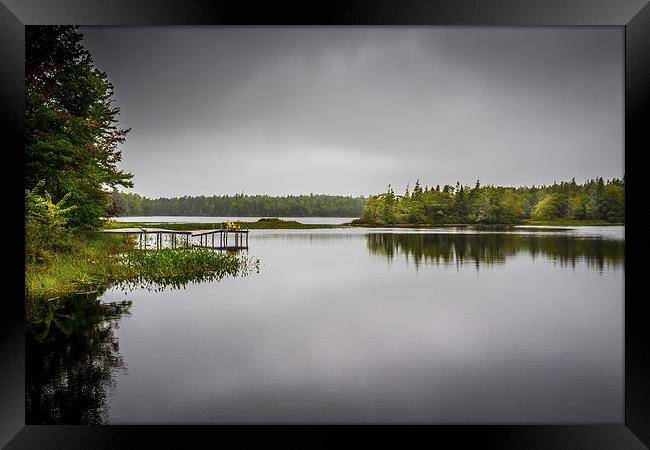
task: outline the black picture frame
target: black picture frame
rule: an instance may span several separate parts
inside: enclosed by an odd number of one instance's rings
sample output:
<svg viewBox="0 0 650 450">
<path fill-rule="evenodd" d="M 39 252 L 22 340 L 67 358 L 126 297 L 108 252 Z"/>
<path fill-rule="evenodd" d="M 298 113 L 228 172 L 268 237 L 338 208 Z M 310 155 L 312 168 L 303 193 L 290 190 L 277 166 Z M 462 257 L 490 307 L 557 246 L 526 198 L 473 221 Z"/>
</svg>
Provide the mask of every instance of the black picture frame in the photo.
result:
<svg viewBox="0 0 650 450">
<path fill-rule="evenodd" d="M 338 431 L 345 439 L 361 431 L 383 440 L 396 437 L 404 444 L 404 437 L 425 437 L 425 443 L 434 444 L 451 439 L 455 448 L 471 445 L 477 448 L 526 449 L 642 449 L 650 445 L 650 321 L 641 282 L 643 269 L 640 233 L 644 177 L 643 153 L 650 149 L 650 135 L 647 131 L 650 104 L 650 6 L 646 0 L 447 0 L 377 0 L 372 2 L 360 0 L 288 3 L 284 2 L 261 2 L 255 5 L 235 0 L 144 0 L 0 0 L 0 93 L 3 126 L 6 130 L 2 145 L 5 170 L 20 179 L 5 186 L 5 198 L 14 210 L 4 218 L 10 229 L 16 259 L 23 256 L 22 173 L 9 164 L 8 155 L 23 153 L 24 67 L 24 26 L 33 24 L 118 25 L 412 25 L 511 26 L 625 26 L 625 118 L 626 239 L 625 312 L 625 417 L 623 423 L 591 425 L 543 425 L 362 427 L 350 426 L 319 427 L 303 426 L 296 428 L 262 426 L 250 427 L 192 426 L 25 426 L 24 303 L 18 280 L 24 279 L 23 267 L 15 263 L 6 269 L 5 278 L 17 288 L 5 294 L 0 339 L 1 365 L 0 376 L 0 444 L 9 449 L 26 448 L 136 448 L 136 439 L 150 447 L 195 448 L 203 437 L 210 448 L 234 436 L 241 446 L 262 433 L 269 442 L 324 443 L 330 439 L 331 431 Z M 296 436 L 298 430 L 312 432 L 308 442 Z M 276 431 L 290 431 L 280 438 Z"/>
</svg>

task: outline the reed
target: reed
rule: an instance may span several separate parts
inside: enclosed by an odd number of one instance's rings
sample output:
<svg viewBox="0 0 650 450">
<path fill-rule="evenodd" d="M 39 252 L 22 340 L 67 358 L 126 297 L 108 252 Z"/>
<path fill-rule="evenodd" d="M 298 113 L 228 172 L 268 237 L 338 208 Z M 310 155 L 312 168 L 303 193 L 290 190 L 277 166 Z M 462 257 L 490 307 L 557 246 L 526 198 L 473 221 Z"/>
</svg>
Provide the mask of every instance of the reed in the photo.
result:
<svg viewBox="0 0 650 450">
<path fill-rule="evenodd" d="M 139 285 L 181 285 L 186 282 L 219 279 L 228 275 L 244 275 L 259 269 L 259 261 L 248 257 L 199 248 L 191 249 L 166 249 L 151 251 L 135 249 L 134 237 L 128 236 L 94 233 L 79 233 L 70 242 L 69 248 L 64 252 L 50 253 L 44 258 L 36 262 L 27 262 L 25 269 L 25 298 L 36 298 L 53 299 L 64 296 L 82 293 L 92 293 L 116 283 L 129 283 Z"/>
</svg>

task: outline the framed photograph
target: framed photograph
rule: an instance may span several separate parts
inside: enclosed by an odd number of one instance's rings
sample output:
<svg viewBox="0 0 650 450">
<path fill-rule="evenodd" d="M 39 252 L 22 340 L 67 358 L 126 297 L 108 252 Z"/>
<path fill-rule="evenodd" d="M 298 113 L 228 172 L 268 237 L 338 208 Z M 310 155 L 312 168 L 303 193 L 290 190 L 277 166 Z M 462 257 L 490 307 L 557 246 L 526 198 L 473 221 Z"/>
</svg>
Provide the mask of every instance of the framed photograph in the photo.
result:
<svg viewBox="0 0 650 450">
<path fill-rule="evenodd" d="M 642 449 L 650 446 L 650 332 L 641 279 L 642 156 L 650 145 L 647 129 L 650 95 L 650 7 L 647 1 L 429 1 L 243 5 L 237 2 L 101 2 L 1 0 L 0 9 L 2 101 L 8 151 L 25 156 L 9 187 L 16 213 L 7 218 L 19 264 L 9 264 L 7 278 L 18 291 L 8 296 L 2 338 L 2 387 L 0 443 L 7 448 L 132 448 L 137 440 L 151 446 L 180 448 L 225 439 L 285 439 L 305 430 L 324 443 L 334 431 L 346 436 L 362 433 L 404 446 L 404 437 L 455 441 L 457 447 L 552 449 Z"/>
</svg>

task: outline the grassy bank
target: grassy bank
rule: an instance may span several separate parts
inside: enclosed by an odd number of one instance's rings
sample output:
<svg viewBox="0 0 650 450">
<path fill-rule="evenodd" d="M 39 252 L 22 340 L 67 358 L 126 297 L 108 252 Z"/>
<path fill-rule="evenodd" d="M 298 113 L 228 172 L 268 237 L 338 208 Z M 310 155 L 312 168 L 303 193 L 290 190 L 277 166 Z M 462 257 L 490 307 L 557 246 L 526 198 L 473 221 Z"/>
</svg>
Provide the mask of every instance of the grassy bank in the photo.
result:
<svg viewBox="0 0 650 450">
<path fill-rule="evenodd" d="M 88 293 L 118 282 L 177 284 L 205 279 L 221 278 L 226 275 L 234 275 L 257 268 L 257 262 L 236 255 L 220 253 L 205 249 L 166 249 L 155 251 L 145 251 L 133 249 L 133 237 L 86 232 L 72 235 L 66 251 L 50 253 L 38 261 L 28 262 L 25 269 L 25 294 L 27 298 L 53 298 L 80 293 Z"/>
<path fill-rule="evenodd" d="M 561 226 L 565 227 L 586 226 L 607 226 L 624 225 L 624 222 L 610 222 L 602 220 L 578 220 L 570 219 L 540 220 L 524 219 L 515 223 L 507 224 L 478 224 L 474 223 L 446 224 L 386 224 L 368 223 L 356 220 L 352 222 L 353 226 L 372 228 L 380 228 L 384 227 L 397 228 L 428 228 L 451 227 L 504 228 L 519 226 Z"/>
<path fill-rule="evenodd" d="M 191 231 L 200 230 L 226 228 L 226 222 L 208 223 L 157 223 L 135 222 L 127 222 L 107 221 L 103 227 L 109 229 L 129 227 L 164 228 L 162 229 Z M 244 229 L 312 229 L 335 228 L 341 227 L 341 225 L 325 224 L 306 224 L 291 220 L 283 220 L 275 218 L 270 218 L 249 222 L 244 221 L 234 222 Z"/>
<path fill-rule="evenodd" d="M 235 222 L 243 229 L 326 229 L 346 227 L 350 226 L 372 228 L 402 228 L 406 229 L 415 228 L 462 227 L 483 227 L 490 228 L 501 227 L 505 228 L 517 225 L 538 226 L 601 226 L 624 225 L 624 222 L 610 222 L 602 220 L 581 220 L 567 219 L 539 220 L 525 219 L 509 224 L 482 224 L 470 223 L 436 224 L 425 223 L 415 224 L 385 224 L 364 222 L 359 219 L 351 220 L 350 224 L 306 224 L 291 220 L 283 220 L 275 218 L 271 218 L 250 222 Z M 226 228 L 226 223 L 162 223 L 128 222 L 107 221 L 103 226 L 107 229 L 130 227 L 158 228 L 165 229 L 190 231 Z"/>
<path fill-rule="evenodd" d="M 541 226 L 607 226 L 624 225 L 624 222 L 610 222 L 603 220 L 587 220 L 565 219 L 543 220 L 538 220 L 526 219 L 521 222 L 522 225 Z"/>
<path fill-rule="evenodd" d="M 353 221 L 350 225 L 355 227 L 374 228 L 402 228 L 406 229 L 417 228 L 431 228 L 454 227 L 478 227 L 482 226 L 499 227 L 509 227 L 513 225 L 508 224 L 485 225 L 475 224 L 429 224 L 425 223 L 403 224 L 400 223 L 396 224 L 391 224 L 369 223 L 358 221 Z"/>
</svg>

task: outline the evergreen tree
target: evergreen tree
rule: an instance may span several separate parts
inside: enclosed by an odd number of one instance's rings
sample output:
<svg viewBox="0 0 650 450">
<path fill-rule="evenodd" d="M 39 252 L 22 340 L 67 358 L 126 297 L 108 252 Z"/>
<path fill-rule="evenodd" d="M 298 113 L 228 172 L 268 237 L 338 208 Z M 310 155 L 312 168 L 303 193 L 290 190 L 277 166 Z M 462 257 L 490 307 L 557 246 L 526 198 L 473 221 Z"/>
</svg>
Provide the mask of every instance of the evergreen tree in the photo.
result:
<svg viewBox="0 0 650 450">
<path fill-rule="evenodd" d="M 417 179 L 413 191 L 413 197 L 419 198 L 423 192 L 423 191 L 420 185 L 419 179 Z"/>
<path fill-rule="evenodd" d="M 385 204 L 381 220 L 382 224 L 418 223 L 423 224 L 468 223 L 509 224 L 528 218 L 539 220 L 572 219 L 597 219 L 612 222 L 625 222 L 625 190 L 624 181 L 616 178 L 604 181 L 602 177 L 578 185 L 573 178 L 570 182 L 554 182 L 549 186 L 515 187 L 482 186 L 478 180 L 473 188 L 469 189 L 457 182 L 455 187 L 446 184 L 443 189 L 421 191 L 418 179 L 412 195 L 399 198 L 394 197 L 387 203 L 386 193 L 378 197 Z M 371 216 L 370 209 L 376 202 L 371 195 L 362 218 Z"/>
<path fill-rule="evenodd" d="M 68 204 L 77 206 L 71 213 L 69 221 L 72 226 L 98 226 L 110 207 L 111 195 L 109 189 L 117 186 L 132 187 L 132 175 L 117 169 L 116 165 L 122 157 L 116 146 L 124 141 L 128 129 L 120 128 L 118 122 L 119 108 L 113 105 L 113 87 L 108 81 L 106 73 L 95 68 L 89 52 L 81 45 L 82 35 L 73 26 L 27 26 L 25 37 L 25 89 L 26 93 L 25 118 L 26 188 L 31 189 L 43 180 L 45 190 L 52 195 L 52 201 L 57 202 L 69 194 Z"/>
</svg>

